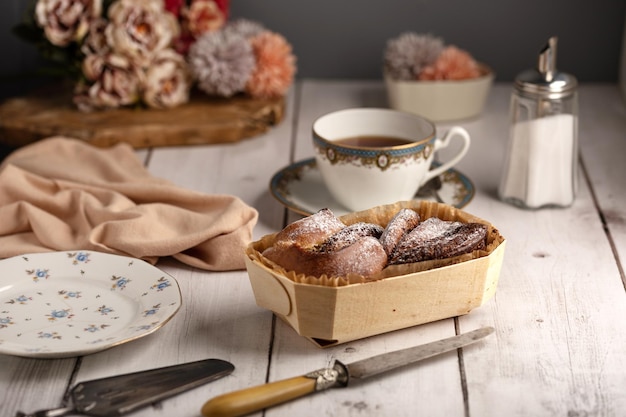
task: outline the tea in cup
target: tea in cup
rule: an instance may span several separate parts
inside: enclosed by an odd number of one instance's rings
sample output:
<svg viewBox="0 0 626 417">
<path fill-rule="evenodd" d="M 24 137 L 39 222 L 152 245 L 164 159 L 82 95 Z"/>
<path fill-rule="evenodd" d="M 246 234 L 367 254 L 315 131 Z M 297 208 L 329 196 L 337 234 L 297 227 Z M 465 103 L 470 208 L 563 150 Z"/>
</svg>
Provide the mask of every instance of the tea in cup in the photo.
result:
<svg viewBox="0 0 626 417">
<path fill-rule="evenodd" d="M 457 126 L 450 128 L 442 138 L 437 138 L 435 126 L 430 120 L 415 114 L 383 108 L 355 108 L 333 112 L 320 117 L 312 124 L 313 142 L 317 166 L 330 193 L 336 201 L 352 211 L 365 210 L 375 206 L 411 200 L 422 185 L 451 168 L 464 157 L 470 147 L 470 135 L 465 129 Z M 435 152 L 448 146 L 454 137 L 462 141 L 462 145 L 457 153 L 448 161 L 435 168 L 431 168 Z"/>
</svg>

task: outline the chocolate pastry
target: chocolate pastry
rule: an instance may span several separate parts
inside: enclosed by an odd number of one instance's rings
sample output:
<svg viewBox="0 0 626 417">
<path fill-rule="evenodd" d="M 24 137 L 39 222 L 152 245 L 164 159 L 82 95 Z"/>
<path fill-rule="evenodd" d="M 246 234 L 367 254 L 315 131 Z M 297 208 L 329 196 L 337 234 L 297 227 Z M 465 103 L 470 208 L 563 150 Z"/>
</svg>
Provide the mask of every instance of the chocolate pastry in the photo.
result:
<svg viewBox="0 0 626 417">
<path fill-rule="evenodd" d="M 396 213 L 384 228 L 374 223 L 360 222 L 347 226 L 328 209 L 322 209 L 316 213 L 291 224 L 276 234 L 273 244 L 262 252 L 263 256 L 287 270 L 306 275 L 319 276 L 325 275 L 331 277 L 353 274 L 369 277 L 380 272 L 388 265 L 403 264 L 451 257 L 486 248 L 487 226 L 480 223 L 468 223 L 445 221 L 435 217 L 430 218 L 420 223 L 420 216 L 413 210 L 403 209 Z"/>
<path fill-rule="evenodd" d="M 389 222 L 383 232 L 380 238 L 381 243 L 386 253 L 391 256 L 396 247 L 401 240 L 408 233 L 420 223 L 420 216 L 414 211 L 410 209 L 400 209 Z"/>
<path fill-rule="evenodd" d="M 378 239 L 382 235 L 384 230 L 381 226 L 370 223 L 360 222 L 347 226 L 330 237 L 316 248 L 320 253 L 326 253 L 339 250 L 353 244 L 360 239 L 367 236 L 372 236 Z"/>
<path fill-rule="evenodd" d="M 327 239 L 334 234 L 347 226 L 342 222 L 333 214 L 331 210 L 324 208 L 309 216 L 293 222 L 277 233 L 275 241 L 281 245 L 290 245 L 296 243 L 303 247 L 311 247 Z"/>
<path fill-rule="evenodd" d="M 435 259 L 441 259 L 455 256 L 486 248 L 487 225 L 477 223 L 465 223 L 444 221 L 433 217 L 422 222 L 404 237 L 397 246 L 389 260 L 389 264 L 399 264 L 417 262 Z"/>
<path fill-rule="evenodd" d="M 387 255 L 383 249 L 378 238 L 382 232 L 382 228 L 376 225 L 363 223 L 359 225 L 347 226 L 343 223 L 328 209 L 322 209 L 316 213 L 291 224 L 276 235 L 274 244 L 263 251 L 263 256 L 281 266 L 288 271 L 294 271 L 301 274 L 317 276 L 326 275 L 330 277 L 335 276 L 345 276 L 350 273 L 365 276 L 370 276 L 381 271 L 387 265 Z"/>
</svg>

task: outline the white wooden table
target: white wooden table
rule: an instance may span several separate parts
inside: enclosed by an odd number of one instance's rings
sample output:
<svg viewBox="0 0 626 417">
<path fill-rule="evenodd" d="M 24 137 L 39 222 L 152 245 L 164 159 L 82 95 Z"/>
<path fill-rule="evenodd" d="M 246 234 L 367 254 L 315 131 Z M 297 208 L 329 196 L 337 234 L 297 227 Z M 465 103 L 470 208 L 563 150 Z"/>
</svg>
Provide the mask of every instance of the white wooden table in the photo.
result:
<svg viewBox="0 0 626 417">
<path fill-rule="evenodd" d="M 325 349 L 317 348 L 267 311 L 256 306 L 246 271 L 215 273 L 197 270 L 168 259 L 156 265 L 179 280 L 184 306 L 170 322 L 150 336 L 92 355 L 66 359 L 32 359 L 0 355 L 0 408 L 2 416 L 13 416 L 17 410 L 30 411 L 64 405 L 69 387 L 80 381 L 207 358 L 219 358 L 232 362 L 237 369 L 229 376 L 137 412 L 133 416 L 200 416 L 200 408 L 208 398 L 230 391 L 301 374 L 329 365 L 335 359 L 349 362 L 383 352 L 419 344 L 485 326 L 494 326 L 497 332 L 483 342 L 343 389 L 330 390 L 254 414 L 269 416 L 484 416 L 623 416 L 626 412 L 626 215 L 626 108 L 616 85 L 583 85 L 580 89 L 580 140 L 582 161 L 579 192 L 572 208 L 525 211 L 498 201 L 496 193 L 508 136 L 509 83 L 494 86 L 483 115 L 479 119 L 458 123 L 472 134 L 472 148 L 457 168 L 473 181 L 477 193 L 465 210 L 495 224 L 508 241 L 496 297 L 468 315 L 419 326 Z M 268 193 L 270 177 L 282 167 L 313 155 L 309 132 L 314 118 L 339 108 L 363 106 L 387 106 L 382 81 L 303 81 L 294 86 L 289 96 L 286 120 L 267 134 L 237 144 L 137 150 L 153 174 L 202 192 L 235 194 L 260 211 L 253 238 L 277 231 L 300 216 L 289 212 Z M 440 124 L 437 128 L 442 132 L 450 125 Z"/>
</svg>

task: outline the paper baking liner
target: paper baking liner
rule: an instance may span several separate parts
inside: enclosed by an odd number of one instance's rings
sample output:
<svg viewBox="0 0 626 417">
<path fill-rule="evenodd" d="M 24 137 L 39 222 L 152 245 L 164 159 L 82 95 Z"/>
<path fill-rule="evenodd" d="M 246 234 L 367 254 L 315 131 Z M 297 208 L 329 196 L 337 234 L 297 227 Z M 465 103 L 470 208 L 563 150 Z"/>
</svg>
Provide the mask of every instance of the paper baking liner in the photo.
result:
<svg viewBox="0 0 626 417">
<path fill-rule="evenodd" d="M 487 225 L 487 244 L 485 249 L 449 258 L 397 265 L 391 265 L 385 268 L 381 273 L 367 277 L 356 274 L 350 274 L 346 276 L 332 277 L 325 275 L 316 276 L 300 274 L 294 271 L 288 271 L 279 265 L 263 256 L 262 252 L 273 245 L 275 241 L 276 233 L 264 236 L 259 241 L 253 242 L 246 248 L 246 254 L 250 259 L 261 263 L 292 281 L 297 283 L 335 287 L 362 283 L 424 271 L 455 264 L 487 256 L 495 250 L 504 240 L 495 227 L 488 222 L 466 212 L 449 205 L 433 202 L 411 200 L 388 205 L 379 206 L 368 210 L 351 213 L 338 217 L 346 225 L 362 222 L 377 224 L 384 228 L 393 217 L 403 208 L 411 209 L 419 214 L 421 222 L 433 216 L 446 221 L 456 221 L 466 223 L 481 223 Z"/>
</svg>

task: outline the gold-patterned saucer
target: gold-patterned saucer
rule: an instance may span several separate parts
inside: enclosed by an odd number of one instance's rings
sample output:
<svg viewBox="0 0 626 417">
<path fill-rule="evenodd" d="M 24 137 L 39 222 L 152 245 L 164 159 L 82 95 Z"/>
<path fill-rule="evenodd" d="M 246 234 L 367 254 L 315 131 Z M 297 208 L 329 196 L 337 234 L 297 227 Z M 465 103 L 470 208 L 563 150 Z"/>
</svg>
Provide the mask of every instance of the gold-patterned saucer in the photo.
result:
<svg viewBox="0 0 626 417">
<path fill-rule="evenodd" d="M 337 215 L 347 214 L 349 210 L 340 205 L 330 194 L 325 185 L 318 169 L 314 157 L 291 164 L 275 173 L 270 182 L 270 190 L 273 196 L 282 204 L 292 211 L 305 215 L 310 215 L 323 208 L 329 208 Z M 468 177 L 454 169 L 450 169 L 439 176 L 435 178 L 421 188 L 415 196 L 416 200 L 435 201 L 451 205 L 457 208 L 462 208 L 469 204 L 475 193 L 474 185 Z"/>
</svg>

